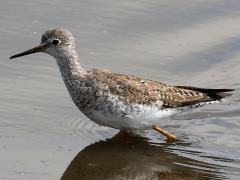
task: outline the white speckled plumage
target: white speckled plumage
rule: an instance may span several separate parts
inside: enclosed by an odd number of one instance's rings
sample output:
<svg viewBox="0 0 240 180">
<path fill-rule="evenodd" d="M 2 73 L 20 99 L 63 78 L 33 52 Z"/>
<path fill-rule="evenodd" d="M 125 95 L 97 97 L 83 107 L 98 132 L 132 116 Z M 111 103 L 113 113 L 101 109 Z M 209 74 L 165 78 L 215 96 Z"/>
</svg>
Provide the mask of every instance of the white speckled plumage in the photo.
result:
<svg viewBox="0 0 240 180">
<path fill-rule="evenodd" d="M 196 106 L 199 104 L 219 100 L 224 97 L 223 92 L 232 91 L 228 89 L 207 89 L 184 86 L 171 86 L 158 82 L 127 75 L 99 69 L 85 70 L 80 65 L 79 58 L 76 50 L 75 41 L 71 33 L 66 30 L 60 28 L 47 31 L 43 34 L 41 44 L 37 47 L 11 57 L 13 58 L 37 52 L 44 52 L 49 54 L 55 58 L 59 67 L 62 77 L 72 99 L 78 108 L 88 117 L 93 121 L 101 125 L 107 126 L 123 130 L 130 129 L 149 129 L 161 119 L 169 116 L 180 111 L 185 107 Z"/>
</svg>

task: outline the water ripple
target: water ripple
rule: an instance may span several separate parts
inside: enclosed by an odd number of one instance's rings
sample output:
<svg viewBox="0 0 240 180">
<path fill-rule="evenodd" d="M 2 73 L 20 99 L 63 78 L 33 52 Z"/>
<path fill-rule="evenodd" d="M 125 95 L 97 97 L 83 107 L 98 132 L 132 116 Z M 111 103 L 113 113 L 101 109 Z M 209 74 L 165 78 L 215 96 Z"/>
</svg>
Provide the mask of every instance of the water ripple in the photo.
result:
<svg viewBox="0 0 240 180">
<path fill-rule="evenodd" d="M 69 130 L 71 133 L 79 135 L 82 138 L 88 138 L 93 140 L 97 140 L 100 138 L 102 139 L 107 138 L 112 136 L 115 131 L 113 129 L 105 127 L 100 126 L 97 124 L 93 122 L 79 112 L 74 112 L 68 114 L 63 117 L 63 121 L 60 122 L 61 126 Z"/>
</svg>

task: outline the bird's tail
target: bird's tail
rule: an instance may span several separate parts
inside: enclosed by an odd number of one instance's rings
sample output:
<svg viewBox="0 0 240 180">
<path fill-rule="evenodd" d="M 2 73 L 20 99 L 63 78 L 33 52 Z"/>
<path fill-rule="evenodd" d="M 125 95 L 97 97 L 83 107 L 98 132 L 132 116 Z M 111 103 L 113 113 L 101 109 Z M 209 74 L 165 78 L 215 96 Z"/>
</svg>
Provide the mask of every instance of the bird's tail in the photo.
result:
<svg viewBox="0 0 240 180">
<path fill-rule="evenodd" d="M 188 86 L 176 86 L 176 87 L 189 90 L 198 91 L 203 93 L 210 97 L 214 100 L 220 100 L 224 98 L 232 95 L 232 94 L 228 92 L 234 91 L 234 89 L 216 89 L 200 88 Z"/>
</svg>

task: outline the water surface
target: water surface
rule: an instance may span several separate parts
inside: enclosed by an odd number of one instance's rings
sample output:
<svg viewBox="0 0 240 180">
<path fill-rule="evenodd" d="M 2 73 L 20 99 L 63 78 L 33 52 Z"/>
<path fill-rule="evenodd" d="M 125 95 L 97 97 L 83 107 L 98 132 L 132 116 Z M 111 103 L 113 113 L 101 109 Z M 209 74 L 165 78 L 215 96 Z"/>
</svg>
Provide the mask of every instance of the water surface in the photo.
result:
<svg viewBox="0 0 240 180">
<path fill-rule="evenodd" d="M 239 90 L 240 62 L 240 2 L 236 0 L 200 0 L 166 1 L 162 0 L 116 1 L 105 0 L 75 1 L 46 0 L 22 1 L 13 0 L 1 3 L 0 10 L 1 36 L 0 53 L 0 152 L 0 179 L 6 180 L 23 179 L 80 179 L 84 177 L 88 179 L 117 179 L 121 178 L 130 179 L 165 179 L 238 179 L 240 174 L 240 141 L 239 118 L 240 112 L 239 103 L 240 95 Z M 214 88 L 236 88 L 234 94 L 224 102 L 210 105 L 183 113 L 168 120 L 161 121 L 162 126 L 184 141 L 180 143 L 167 144 L 162 136 L 152 131 L 140 132 L 124 141 L 116 141 L 114 137 L 119 131 L 105 127 L 101 127 L 88 120 L 73 104 L 63 83 L 58 69 L 54 59 L 44 54 L 37 54 L 10 61 L 9 56 L 38 44 L 42 33 L 47 30 L 57 27 L 64 27 L 72 31 L 76 38 L 82 66 L 89 68 L 103 68 L 136 75 L 176 85 L 187 85 Z"/>
</svg>

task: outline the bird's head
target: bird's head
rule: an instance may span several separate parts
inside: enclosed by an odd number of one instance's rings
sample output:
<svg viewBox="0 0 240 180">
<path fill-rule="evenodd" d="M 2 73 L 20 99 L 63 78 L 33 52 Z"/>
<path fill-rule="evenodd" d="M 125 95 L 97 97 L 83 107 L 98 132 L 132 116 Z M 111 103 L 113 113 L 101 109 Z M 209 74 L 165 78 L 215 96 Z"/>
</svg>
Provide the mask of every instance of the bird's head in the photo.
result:
<svg viewBox="0 0 240 180">
<path fill-rule="evenodd" d="M 39 52 L 43 52 L 48 54 L 56 58 L 58 58 L 58 56 L 63 56 L 68 52 L 75 51 L 75 40 L 72 34 L 67 30 L 59 28 L 56 29 L 50 30 L 49 30 L 45 32 L 42 36 L 41 43 L 37 46 L 33 48 L 23 52 L 10 57 L 10 59 L 11 59 Z"/>
</svg>

